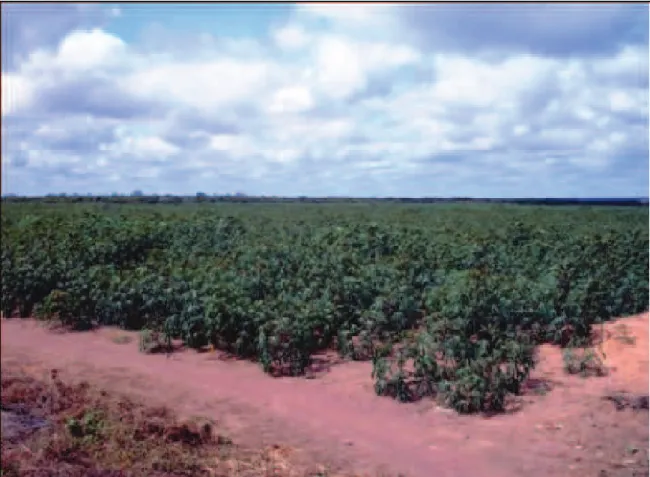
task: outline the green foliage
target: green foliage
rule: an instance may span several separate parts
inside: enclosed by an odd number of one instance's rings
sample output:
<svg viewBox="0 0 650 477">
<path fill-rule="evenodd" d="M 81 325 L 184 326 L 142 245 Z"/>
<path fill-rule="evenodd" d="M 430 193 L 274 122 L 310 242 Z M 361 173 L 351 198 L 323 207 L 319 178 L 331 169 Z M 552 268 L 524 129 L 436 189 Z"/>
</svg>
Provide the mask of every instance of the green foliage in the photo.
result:
<svg viewBox="0 0 650 477">
<path fill-rule="evenodd" d="M 66 421 L 66 429 L 74 439 L 78 439 L 91 442 L 101 440 L 102 438 L 103 430 L 105 426 L 103 414 L 101 412 L 92 410 L 90 411 L 86 411 L 80 419 L 72 417 Z"/>
<path fill-rule="evenodd" d="M 583 377 L 598 376 L 600 377 L 608 375 L 608 370 L 603 361 L 596 351 L 590 348 L 568 348 L 563 351 L 564 370 L 569 374 L 578 374 Z"/>
<path fill-rule="evenodd" d="M 329 347 L 352 359 L 372 359 L 377 394 L 390 394 L 404 401 L 431 394 L 461 412 L 502 410 L 509 394 L 516 394 L 533 366 L 534 345 L 547 341 L 569 347 L 586 345 L 593 325 L 617 316 L 641 312 L 647 308 L 649 245 L 646 209 L 521 207 L 498 205 L 314 205 L 282 204 L 140 206 L 136 205 L 54 205 L 26 203 L 2 205 L 2 311 L 5 316 L 40 316 L 80 330 L 100 323 L 135 330 L 145 329 L 195 348 L 211 345 L 240 357 L 256 359 L 267 372 L 300 375 L 309 365 L 313 354 Z"/>
<path fill-rule="evenodd" d="M 139 339 L 139 351 L 146 354 L 150 354 L 162 352 L 171 352 L 171 345 L 169 337 L 163 336 L 159 332 L 146 329 L 140 330 Z"/>
</svg>

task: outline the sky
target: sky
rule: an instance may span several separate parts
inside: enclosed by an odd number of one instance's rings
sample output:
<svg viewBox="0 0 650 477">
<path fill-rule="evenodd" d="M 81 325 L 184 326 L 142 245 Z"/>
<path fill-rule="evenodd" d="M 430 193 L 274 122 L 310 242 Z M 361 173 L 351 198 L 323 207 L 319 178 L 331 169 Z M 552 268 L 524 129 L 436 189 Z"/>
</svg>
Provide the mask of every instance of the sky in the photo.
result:
<svg viewBox="0 0 650 477">
<path fill-rule="evenodd" d="M 129 193 L 138 189 L 147 194 L 244 193 L 250 195 L 387 197 L 648 197 L 649 159 L 648 97 L 649 93 L 648 5 L 642 4 L 281 4 L 22 4 L 2 4 L 2 192 L 24 195 Z"/>
</svg>

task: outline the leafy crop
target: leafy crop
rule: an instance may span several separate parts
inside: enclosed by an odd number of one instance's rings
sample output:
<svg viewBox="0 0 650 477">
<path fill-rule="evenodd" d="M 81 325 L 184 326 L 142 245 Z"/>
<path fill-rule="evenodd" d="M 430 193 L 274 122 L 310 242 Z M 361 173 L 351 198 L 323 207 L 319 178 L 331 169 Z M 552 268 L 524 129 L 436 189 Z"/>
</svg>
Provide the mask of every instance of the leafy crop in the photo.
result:
<svg viewBox="0 0 650 477">
<path fill-rule="evenodd" d="M 534 346 L 545 341 L 572 347 L 586 345 L 593 325 L 614 317 L 647 310 L 649 246 L 646 209 L 521 207 L 497 205 L 477 206 L 405 206 L 221 205 L 194 207 L 171 207 L 4 204 L 2 212 L 2 311 L 5 316 L 39 316 L 81 329 L 101 324 L 165 334 L 195 349 L 210 345 L 244 358 L 256 359 L 268 373 L 302 375 L 316 352 L 332 347 L 352 359 L 372 359 L 377 392 L 408 400 L 431 394 L 461 412 L 502 410 L 508 395 L 517 393 L 534 365 Z"/>
</svg>

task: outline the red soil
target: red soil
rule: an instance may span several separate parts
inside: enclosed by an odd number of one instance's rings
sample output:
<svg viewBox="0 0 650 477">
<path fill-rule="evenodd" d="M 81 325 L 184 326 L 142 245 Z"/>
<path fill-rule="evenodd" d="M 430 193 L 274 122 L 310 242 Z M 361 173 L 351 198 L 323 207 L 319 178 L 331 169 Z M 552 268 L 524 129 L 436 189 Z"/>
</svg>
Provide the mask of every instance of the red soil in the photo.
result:
<svg viewBox="0 0 650 477">
<path fill-rule="evenodd" d="M 256 364 L 224 360 L 216 353 L 200 354 L 186 350 L 170 355 L 144 355 L 137 350 L 137 335 L 109 329 L 85 333 L 58 333 L 47 331 L 31 320 L 2 320 L 2 366 L 18 366 L 37 375 L 56 367 L 67 380 L 84 380 L 109 389 L 146 398 L 151 404 L 168 406 L 182 415 L 211 417 L 227 428 L 235 441 L 253 445 L 283 444 L 295 447 L 306 463 L 310 459 L 332 463 L 333 469 L 375 472 L 380 469 L 418 477 L 444 476 L 507 477 L 648 475 L 648 411 L 618 410 L 602 396 L 616 391 L 648 394 L 648 313 L 607 325 L 602 346 L 611 372 L 607 377 L 585 379 L 564 374 L 560 350 L 549 346 L 540 347 L 539 363 L 531 379 L 531 389 L 519 400 L 517 410 L 497 417 L 462 417 L 434 405 L 430 400 L 407 405 L 373 395 L 370 363 L 340 363 L 313 379 L 295 378 L 274 378 L 264 375 Z M 129 344 L 117 344 L 116 335 L 133 337 Z M 540 384 L 552 388 L 547 392 L 540 392 Z"/>
</svg>

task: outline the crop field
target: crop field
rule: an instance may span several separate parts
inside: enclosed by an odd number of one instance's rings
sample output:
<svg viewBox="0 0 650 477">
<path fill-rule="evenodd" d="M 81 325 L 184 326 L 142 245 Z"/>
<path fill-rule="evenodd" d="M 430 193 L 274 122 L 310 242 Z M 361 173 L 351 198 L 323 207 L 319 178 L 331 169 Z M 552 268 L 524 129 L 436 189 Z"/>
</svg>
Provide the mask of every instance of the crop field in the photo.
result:
<svg viewBox="0 0 650 477">
<path fill-rule="evenodd" d="M 302 375 L 315 354 L 331 349 L 353 360 L 372 360 L 375 392 L 405 401 L 433 394 L 458 412 L 501 411 L 509 395 L 517 393 L 535 364 L 535 347 L 545 342 L 576 348 L 588 343 L 593 327 L 614 317 L 644 312 L 648 307 L 649 232 L 647 208 L 573 207 L 455 204 L 417 205 L 387 204 L 200 204 L 185 205 L 39 204 L 2 205 L 2 312 L 5 317 L 37 317 L 82 330 L 103 324 L 161 333 L 167 343 L 175 339 L 196 350 L 210 346 L 256 362 L 268 373 Z"/>
</svg>

